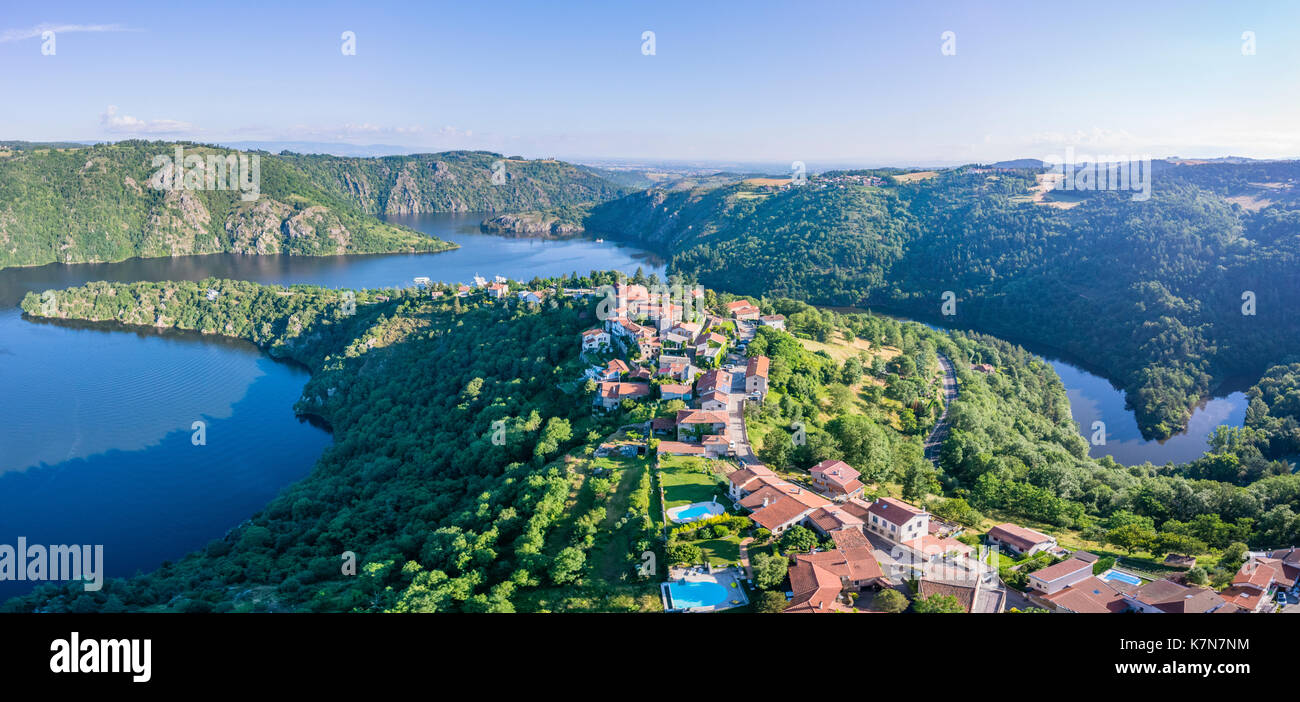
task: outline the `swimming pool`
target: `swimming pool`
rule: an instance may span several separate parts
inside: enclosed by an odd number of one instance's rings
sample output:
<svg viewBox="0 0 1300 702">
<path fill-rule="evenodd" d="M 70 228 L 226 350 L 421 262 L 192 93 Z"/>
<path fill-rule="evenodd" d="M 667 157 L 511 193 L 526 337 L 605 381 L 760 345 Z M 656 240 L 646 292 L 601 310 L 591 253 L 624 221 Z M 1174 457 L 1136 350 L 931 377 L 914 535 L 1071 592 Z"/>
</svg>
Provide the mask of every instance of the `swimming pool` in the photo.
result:
<svg viewBox="0 0 1300 702">
<path fill-rule="evenodd" d="M 1135 586 L 1141 585 L 1141 580 L 1135 576 L 1113 570 L 1108 570 L 1100 576 L 1102 580 L 1109 581 L 1117 581 L 1129 584 Z"/>
<path fill-rule="evenodd" d="M 668 514 L 669 519 L 676 523 L 687 523 L 723 514 L 724 510 L 722 506 L 712 502 L 698 502 L 687 505 L 669 509 Z"/>
<path fill-rule="evenodd" d="M 731 597 L 728 588 L 716 582 L 671 582 L 667 584 L 671 600 L 671 609 L 687 609 L 695 607 L 709 607 L 727 603 Z"/>
</svg>

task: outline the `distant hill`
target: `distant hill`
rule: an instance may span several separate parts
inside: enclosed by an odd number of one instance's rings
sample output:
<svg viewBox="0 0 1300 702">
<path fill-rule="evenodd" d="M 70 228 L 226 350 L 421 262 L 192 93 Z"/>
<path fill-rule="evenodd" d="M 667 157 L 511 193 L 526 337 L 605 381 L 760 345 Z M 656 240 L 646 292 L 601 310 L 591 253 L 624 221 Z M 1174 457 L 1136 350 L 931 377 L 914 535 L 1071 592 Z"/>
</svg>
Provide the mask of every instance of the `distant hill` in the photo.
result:
<svg viewBox="0 0 1300 702">
<path fill-rule="evenodd" d="M 1270 364 L 1288 360 L 1300 346 L 1300 162 L 1257 162 L 1246 164 L 1167 165 L 1154 169 L 1150 200 L 1134 201 L 1130 194 L 1106 191 L 1068 192 L 1078 202 L 1068 210 L 1036 198 L 1037 174 L 1024 169 L 991 173 L 968 169 L 932 173 L 928 179 L 886 178 L 883 187 L 815 178 L 801 187 L 740 185 L 689 190 L 650 189 L 592 208 L 584 223 L 588 232 L 652 248 L 671 261 L 669 271 L 736 294 L 786 296 L 822 305 L 880 308 L 948 326 L 972 328 L 1061 351 L 1099 367 L 1127 391 L 1145 435 L 1163 438 L 1185 426 L 1191 410 L 1228 376 L 1261 374 Z M 941 293 L 953 292 L 956 314 L 941 317 Z M 1251 299 L 1251 314 L 1243 314 L 1243 299 Z"/>
<path fill-rule="evenodd" d="M 353 203 L 314 181 L 289 161 L 260 153 L 260 192 L 255 201 L 243 201 L 238 190 L 158 189 L 160 168 L 153 165 L 155 156 L 173 156 L 177 143 L 126 141 L 114 144 L 61 146 L 43 145 L 0 150 L 0 267 L 66 263 L 118 261 L 134 257 L 163 257 L 226 252 L 260 254 L 327 255 L 349 253 L 436 251 L 455 246 L 404 227 L 389 225 L 365 214 Z M 223 148 L 183 143 L 185 154 L 223 156 L 236 153 Z"/>
<path fill-rule="evenodd" d="M 313 182 L 370 214 L 401 215 L 435 212 L 487 211 L 496 213 L 544 210 L 555 207 L 598 203 L 619 197 L 628 192 L 592 168 L 549 159 L 526 160 L 483 151 L 456 151 L 443 153 L 365 158 L 286 154 L 280 157 L 310 178 Z M 493 180 L 494 171 L 500 173 L 499 183 Z"/>
</svg>

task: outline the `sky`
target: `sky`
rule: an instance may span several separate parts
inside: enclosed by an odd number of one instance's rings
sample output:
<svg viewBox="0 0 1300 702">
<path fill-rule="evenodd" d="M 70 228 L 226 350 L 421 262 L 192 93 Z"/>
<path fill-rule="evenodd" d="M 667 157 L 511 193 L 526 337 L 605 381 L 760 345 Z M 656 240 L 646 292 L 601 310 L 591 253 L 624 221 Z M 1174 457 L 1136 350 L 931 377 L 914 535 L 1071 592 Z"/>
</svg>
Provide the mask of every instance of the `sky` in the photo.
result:
<svg viewBox="0 0 1300 702">
<path fill-rule="evenodd" d="M 938 0 L 823 2 L 493 0 L 489 2 L 57 2 L 29 3 L 0 0 L 0 95 L 0 139 L 108 141 L 139 137 L 209 142 L 290 141 L 398 145 L 424 151 L 468 148 L 537 157 L 902 165 L 983 162 L 1066 153 L 1204 157 L 1300 158 L 1300 2 L 942 2 Z M 355 53 L 344 54 L 344 32 L 355 35 Z M 653 53 L 647 53 L 646 32 L 653 32 Z"/>
</svg>

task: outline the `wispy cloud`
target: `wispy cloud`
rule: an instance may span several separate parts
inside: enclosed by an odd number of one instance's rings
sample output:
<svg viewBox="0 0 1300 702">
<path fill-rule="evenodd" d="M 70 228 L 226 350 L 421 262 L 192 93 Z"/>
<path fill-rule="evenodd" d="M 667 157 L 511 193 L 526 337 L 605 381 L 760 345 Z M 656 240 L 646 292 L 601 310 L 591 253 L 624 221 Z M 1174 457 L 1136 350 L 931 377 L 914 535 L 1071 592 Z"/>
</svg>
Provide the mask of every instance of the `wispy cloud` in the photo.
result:
<svg viewBox="0 0 1300 702">
<path fill-rule="evenodd" d="M 167 119 L 143 120 L 132 116 L 119 114 L 116 106 L 110 105 L 105 112 L 100 115 L 100 123 L 106 131 L 123 134 L 170 134 L 193 133 L 199 131 L 192 123 Z"/>
<path fill-rule="evenodd" d="M 0 32 L 0 43 L 5 43 L 41 37 L 47 31 L 57 33 L 91 33 L 139 31 L 117 24 L 63 24 L 44 23 L 28 28 L 7 29 Z"/>
</svg>

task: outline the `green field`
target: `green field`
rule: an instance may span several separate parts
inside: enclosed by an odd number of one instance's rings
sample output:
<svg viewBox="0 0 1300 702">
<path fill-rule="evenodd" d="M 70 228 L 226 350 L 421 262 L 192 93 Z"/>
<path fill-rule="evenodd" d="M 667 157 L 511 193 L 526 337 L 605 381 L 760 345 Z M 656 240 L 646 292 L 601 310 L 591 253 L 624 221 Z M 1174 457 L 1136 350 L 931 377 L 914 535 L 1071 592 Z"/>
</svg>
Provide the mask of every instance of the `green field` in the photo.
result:
<svg viewBox="0 0 1300 702">
<path fill-rule="evenodd" d="M 666 509 L 697 502 L 710 502 L 720 489 L 720 478 L 713 472 L 703 472 L 711 461 L 691 456 L 665 456 L 660 459 L 660 480 L 664 493 L 664 505 Z"/>
</svg>

